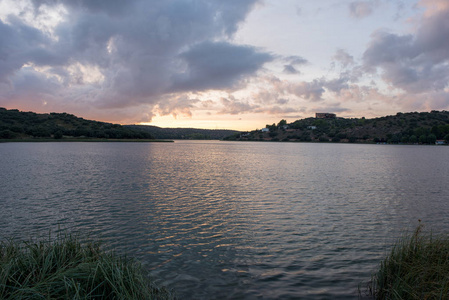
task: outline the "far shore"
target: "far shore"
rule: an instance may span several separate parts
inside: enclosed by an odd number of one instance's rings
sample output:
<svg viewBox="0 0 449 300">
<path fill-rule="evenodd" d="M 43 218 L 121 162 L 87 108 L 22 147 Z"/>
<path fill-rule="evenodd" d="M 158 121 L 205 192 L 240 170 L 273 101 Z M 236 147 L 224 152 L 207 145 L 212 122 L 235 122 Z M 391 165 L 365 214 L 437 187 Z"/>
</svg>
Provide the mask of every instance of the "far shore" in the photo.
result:
<svg viewBox="0 0 449 300">
<path fill-rule="evenodd" d="M 22 139 L 0 139 L 0 143 L 11 142 L 174 142 L 173 140 L 151 139 L 118 139 L 96 138 L 64 138 L 60 139 L 48 138 L 26 138 Z"/>
</svg>

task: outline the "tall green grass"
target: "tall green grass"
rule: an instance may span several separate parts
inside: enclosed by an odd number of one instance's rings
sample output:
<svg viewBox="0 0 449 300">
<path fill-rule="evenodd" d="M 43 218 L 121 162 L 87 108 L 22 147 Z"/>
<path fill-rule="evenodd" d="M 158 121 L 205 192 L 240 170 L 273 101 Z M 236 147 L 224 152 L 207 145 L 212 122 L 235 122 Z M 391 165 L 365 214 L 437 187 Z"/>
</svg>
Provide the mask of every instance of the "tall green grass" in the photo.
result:
<svg viewBox="0 0 449 300">
<path fill-rule="evenodd" d="M 413 234 L 405 235 L 395 244 L 390 253 L 381 263 L 378 271 L 373 276 L 370 287 L 371 294 L 376 299 L 449 299 L 449 238 L 442 236 L 435 236 L 430 233 L 423 233 L 423 226 L 420 224 Z"/>
<path fill-rule="evenodd" d="M 0 299 L 174 299 L 173 293 L 164 288 L 158 287 L 147 277 L 139 263 L 132 259 L 101 250 L 99 242 L 82 242 L 78 236 L 66 235 L 60 235 L 53 241 L 38 241 L 20 242 L 12 240 L 0 242 Z"/>
</svg>

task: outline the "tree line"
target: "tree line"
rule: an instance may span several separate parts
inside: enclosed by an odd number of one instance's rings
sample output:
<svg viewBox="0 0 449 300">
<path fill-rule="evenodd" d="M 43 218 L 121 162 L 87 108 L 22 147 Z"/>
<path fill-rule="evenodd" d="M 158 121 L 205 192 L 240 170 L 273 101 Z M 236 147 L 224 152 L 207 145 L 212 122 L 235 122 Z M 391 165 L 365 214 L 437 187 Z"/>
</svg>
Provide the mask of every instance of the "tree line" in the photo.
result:
<svg viewBox="0 0 449 300">
<path fill-rule="evenodd" d="M 150 133 L 116 124 L 87 120 L 75 116 L 71 114 L 62 113 L 39 114 L 32 112 L 23 112 L 16 109 L 10 109 L 0 108 L 0 139 L 42 138 L 50 138 L 59 139 L 72 137 L 73 138 L 78 138 L 82 137 L 87 138 L 127 139 L 154 139 Z"/>
</svg>

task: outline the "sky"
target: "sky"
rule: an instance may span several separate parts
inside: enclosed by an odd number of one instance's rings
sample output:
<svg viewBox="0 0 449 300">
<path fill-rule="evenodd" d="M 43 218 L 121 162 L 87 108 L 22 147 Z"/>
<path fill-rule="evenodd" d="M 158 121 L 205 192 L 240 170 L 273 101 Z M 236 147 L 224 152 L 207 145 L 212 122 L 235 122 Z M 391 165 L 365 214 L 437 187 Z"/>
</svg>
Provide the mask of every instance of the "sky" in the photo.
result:
<svg viewBox="0 0 449 300">
<path fill-rule="evenodd" d="M 449 110 L 449 0 L 439 0 L 206 0 L 0 0 L 0 107 L 41 113 L 64 112 L 88 119 L 123 124 L 145 124 L 163 127 L 184 127 L 218 129 L 255 130 L 284 119 L 289 122 L 314 116 L 316 112 L 336 113 L 340 117 L 371 118 L 405 112 L 439 110 Z"/>
</svg>

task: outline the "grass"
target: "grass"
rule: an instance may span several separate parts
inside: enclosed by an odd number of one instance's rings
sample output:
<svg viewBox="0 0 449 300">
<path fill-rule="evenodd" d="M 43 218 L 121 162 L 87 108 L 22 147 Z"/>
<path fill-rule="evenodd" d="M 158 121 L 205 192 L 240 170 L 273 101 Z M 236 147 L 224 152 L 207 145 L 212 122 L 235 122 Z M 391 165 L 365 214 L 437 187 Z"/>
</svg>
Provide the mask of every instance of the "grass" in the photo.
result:
<svg viewBox="0 0 449 300">
<path fill-rule="evenodd" d="M 82 243 L 78 236 L 60 235 L 53 241 L 38 241 L 20 242 L 12 240 L 5 241 L 0 243 L 0 299 L 174 299 L 173 293 L 164 288 L 157 287 L 145 274 L 140 264 L 132 259 L 101 250 L 99 242 L 92 242 Z"/>
<path fill-rule="evenodd" d="M 413 233 L 404 236 L 395 244 L 390 253 L 381 263 L 378 271 L 374 274 L 369 287 L 370 293 L 376 299 L 449 299 L 449 238 L 442 236 L 433 236 L 432 233 L 423 233 L 423 227 L 421 223 Z"/>
</svg>

